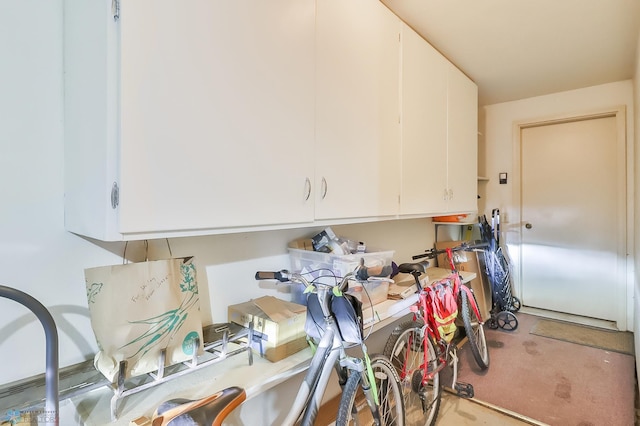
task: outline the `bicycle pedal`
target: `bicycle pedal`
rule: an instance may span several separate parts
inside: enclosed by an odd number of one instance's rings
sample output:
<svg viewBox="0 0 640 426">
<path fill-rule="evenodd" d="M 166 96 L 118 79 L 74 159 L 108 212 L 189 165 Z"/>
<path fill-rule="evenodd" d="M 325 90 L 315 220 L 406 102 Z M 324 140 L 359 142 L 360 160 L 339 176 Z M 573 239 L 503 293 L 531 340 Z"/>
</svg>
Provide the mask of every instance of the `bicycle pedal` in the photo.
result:
<svg viewBox="0 0 640 426">
<path fill-rule="evenodd" d="M 473 398 L 474 396 L 474 392 L 473 385 L 472 385 L 468 383 L 461 382 L 457 382 L 454 387 L 456 392 L 459 397 L 466 398 Z"/>
</svg>

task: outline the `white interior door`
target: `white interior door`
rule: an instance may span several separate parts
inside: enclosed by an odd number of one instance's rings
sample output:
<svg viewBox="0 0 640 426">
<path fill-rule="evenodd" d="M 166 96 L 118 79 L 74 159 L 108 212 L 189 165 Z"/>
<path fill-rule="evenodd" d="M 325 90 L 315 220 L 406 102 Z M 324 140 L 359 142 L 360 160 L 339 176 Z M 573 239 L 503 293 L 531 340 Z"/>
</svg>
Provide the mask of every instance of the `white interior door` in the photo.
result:
<svg viewBox="0 0 640 426">
<path fill-rule="evenodd" d="M 624 272 L 625 250 L 625 207 L 626 197 L 624 143 L 618 136 L 618 120 L 615 115 L 581 120 L 521 128 L 520 146 L 521 170 L 521 273 L 522 303 L 528 306 L 613 321 L 620 320 L 624 309 L 625 276 Z"/>
</svg>

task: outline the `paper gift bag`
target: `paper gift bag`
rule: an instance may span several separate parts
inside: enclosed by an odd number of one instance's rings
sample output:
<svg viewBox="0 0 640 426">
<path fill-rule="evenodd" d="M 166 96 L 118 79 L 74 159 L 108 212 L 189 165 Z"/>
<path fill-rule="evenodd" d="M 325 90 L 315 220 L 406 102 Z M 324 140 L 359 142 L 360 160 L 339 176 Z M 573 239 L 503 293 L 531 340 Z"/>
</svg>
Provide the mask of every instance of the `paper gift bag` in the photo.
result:
<svg viewBox="0 0 640 426">
<path fill-rule="evenodd" d="M 85 270 L 87 296 L 91 319 L 99 350 L 94 359 L 94 365 L 105 377 L 113 382 L 117 380 L 120 361 L 127 360 L 125 378 L 141 375 L 158 369 L 161 350 L 166 349 L 165 365 L 172 365 L 192 358 L 195 338 L 199 339 L 198 353 L 202 353 L 202 326 L 195 266 L 192 257 L 188 257 L 91 268 Z"/>
</svg>

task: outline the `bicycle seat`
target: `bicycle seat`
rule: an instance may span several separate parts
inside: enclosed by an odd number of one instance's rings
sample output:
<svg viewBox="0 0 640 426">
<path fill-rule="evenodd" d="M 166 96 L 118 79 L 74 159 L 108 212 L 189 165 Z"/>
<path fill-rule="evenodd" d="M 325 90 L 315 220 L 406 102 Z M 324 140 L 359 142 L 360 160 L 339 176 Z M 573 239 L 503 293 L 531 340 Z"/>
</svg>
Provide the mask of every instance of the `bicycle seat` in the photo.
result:
<svg viewBox="0 0 640 426">
<path fill-rule="evenodd" d="M 403 263 L 398 266 L 399 273 L 407 273 L 411 274 L 418 273 L 425 273 L 428 266 L 429 262 L 422 261 L 424 262 L 412 263 Z"/>
<path fill-rule="evenodd" d="M 196 400 L 192 400 L 180 398 L 166 401 L 159 406 L 154 414 L 152 421 L 152 426 L 213 425 L 220 425 L 226 416 L 231 412 L 246 399 L 246 394 L 245 390 L 239 387 L 229 387 L 209 396 Z"/>
</svg>

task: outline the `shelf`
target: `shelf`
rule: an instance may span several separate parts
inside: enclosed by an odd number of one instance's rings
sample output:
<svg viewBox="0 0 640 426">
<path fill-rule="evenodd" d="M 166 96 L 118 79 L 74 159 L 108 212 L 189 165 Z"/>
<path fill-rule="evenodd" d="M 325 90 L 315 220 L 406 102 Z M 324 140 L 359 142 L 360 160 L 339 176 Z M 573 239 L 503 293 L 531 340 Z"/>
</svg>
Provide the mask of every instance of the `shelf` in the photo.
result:
<svg viewBox="0 0 640 426">
<path fill-rule="evenodd" d="M 253 323 L 250 323 L 249 328 L 238 327 L 241 328 L 229 338 L 228 326 L 219 339 L 213 342 L 205 342 L 202 355 L 198 355 L 199 342 L 197 338 L 193 343 L 193 357 L 191 361 L 180 363 L 170 366 L 165 366 L 166 356 L 165 348 L 160 354 L 158 360 L 158 369 L 151 373 L 126 380 L 125 376 L 127 361 L 120 361 L 119 375 L 115 383 L 109 385 L 114 393 L 111 402 L 111 419 L 114 423 L 118 418 L 118 408 L 122 399 L 134 394 L 160 385 L 168 381 L 204 368 L 212 364 L 223 361 L 229 357 L 244 352 L 248 352 L 248 364 L 253 365 L 253 356 L 250 343 L 254 340 Z"/>
</svg>

